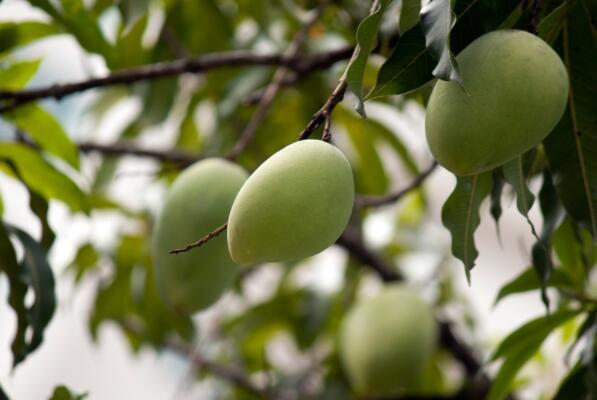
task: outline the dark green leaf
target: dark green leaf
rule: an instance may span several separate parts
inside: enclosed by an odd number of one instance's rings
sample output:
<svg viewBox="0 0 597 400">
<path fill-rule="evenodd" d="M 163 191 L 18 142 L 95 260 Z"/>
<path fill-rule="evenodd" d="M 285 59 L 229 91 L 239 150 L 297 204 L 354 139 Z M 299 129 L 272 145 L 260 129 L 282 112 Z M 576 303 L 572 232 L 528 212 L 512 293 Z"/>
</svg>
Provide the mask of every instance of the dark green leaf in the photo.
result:
<svg viewBox="0 0 597 400">
<path fill-rule="evenodd" d="M 4 143 L 0 145 L 0 159 L 5 159 L 10 160 L 14 164 L 23 180 L 30 188 L 43 196 L 47 199 L 54 198 L 63 202 L 68 205 L 73 212 L 82 211 L 88 212 L 88 204 L 85 194 L 68 177 L 57 170 L 49 163 L 45 160 L 35 151 L 23 145 Z"/>
<path fill-rule="evenodd" d="M 501 198 L 505 181 L 503 175 L 499 169 L 495 169 L 492 173 L 492 187 L 490 195 L 490 212 L 494 220 L 496 227 L 496 231 L 499 239 L 500 237 L 499 220 L 502 214 Z"/>
<path fill-rule="evenodd" d="M 347 82 L 349 89 L 359 98 L 359 103 L 357 110 L 362 116 L 366 116 L 362 99 L 362 85 L 365 69 L 369 55 L 375 44 L 378 30 L 381 22 L 384 11 L 391 0 L 380 0 L 379 7 L 375 10 L 360 23 L 356 35 L 358 50 L 357 55 L 351 60 L 347 69 Z"/>
<path fill-rule="evenodd" d="M 450 0 L 432 0 L 421 9 L 421 26 L 425 36 L 426 46 L 430 53 L 438 61 L 432 72 L 433 76 L 437 77 L 443 80 L 457 82 L 461 87 L 463 83 L 458 70 L 458 66 L 455 58 L 450 49 L 450 33 L 456 22 L 456 17 L 452 9 Z"/>
<path fill-rule="evenodd" d="M 43 149 L 61 158 L 66 161 L 75 168 L 79 168 L 79 157 L 77 148 L 54 116 L 40 107 L 34 104 L 30 104 L 18 108 L 9 114 L 7 116 L 12 123 L 31 137 Z"/>
<path fill-rule="evenodd" d="M 553 268 L 553 264 L 551 248 L 551 237 L 554 231 L 561 221 L 563 216 L 562 210 L 557 195 L 550 173 L 545 169 L 543 176 L 543 184 L 539 194 L 539 201 L 544 220 L 541 234 L 538 241 L 533 245 L 532 252 L 532 263 L 542 284 L 541 289 L 541 294 L 542 300 L 546 307 L 549 308 L 549 301 L 546 292 L 546 284 L 552 274 Z"/>
<path fill-rule="evenodd" d="M 80 394 L 76 394 L 70 391 L 67 387 L 63 385 L 58 385 L 60 386 L 55 387 L 52 395 L 49 400 L 82 400 L 87 397 L 87 393 Z"/>
<path fill-rule="evenodd" d="M 8 52 L 14 49 L 28 44 L 42 38 L 60 33 L 60 29 L 56 25 L 40 22 L 27 21 L 18 23 L 8 22 L 0 23 L 0 58 Z"/>
<path fill-rule="evenodd" d="M 484 198 L 489 194 L 492 184 L 491 172 L 478 175 L 463 177 L 457 177 L 457 183 L 452 193 L 445 203 L 442 209 L 442 221 L 445 227 L 450 231 L 452 238 L 452 254 L 464 263 L 467 279 L 470 283 L 470 271 L 473 267 L 478 254 L 474 241 L 474 233 L 479 224 L 479 208 Z"/>
<path fill-rule="evenodd" d="M 531 266 L 511 281 L 502 286 L 495 300 L 494 304 L 497 304 L 501 300 L 509 295 L 521 293 L 541 288 L 542 284 L 534 268 Z M 570 286 L 572 283 L 566 274 L 555 268 L 553 272 L 545 284 L 546 287 L 563 287 Z"/>
<path fill-rule="evenodd" d="M 524 216 L 531 228 L 531 230 L 536 239 L 539 240 L 535 227 L 528 214 L 534 202 L 535 197 L 529 189 L 527 184 L 525 171 L 523 167 L 523 157 L 520 156 L 502 166 L 503 175 L 506 182 L 510 184 L 515 189 L 517 200 L 517 210 Z"/>
<path fill-rule="evenodd" d="M 589 368 L 582 366 L 580 361 L 572 370 L 564 380 L 554 397 L 553 400 L 568 400 L 572 399 L 591 400 L 588 396 L 588 389 L 586 383 L 586 376 Z"/>
<path fill-rule="evenodd" d="M 597 100 L 594 84 L 597 80 L 597 49 L 594 42 L 594 29 L 591 25 L 591 18 L 582 1 L 577 1 L 575 7 L 569 11 L 569 17 L 563 29 L 563 33 L 556 42 L 556 48 L 567 66 L 570 80 L 570 88 L 568 109 L 555 129 L 544 142 L 547 157 L 562 203 L 570 215 L 578 222 L 584 224 L 597 238 L 597 151 L 597 124 L 595 124 L 595 111 L 597 107 Z"/>
<path fill-rule="evenodd" d="M 594 243 L 590 234 L 587 230 L 579 229 L 569 217 L 557 228 L 552 237 L 553 243 L 553 247 L 563 269 L 571 278 L 574 282 L 576 287 L 581 290 L 584 286 L 590 272 L 590 270 L 597 260 L 597 244 Z"/>
<path fill-rule="evenodd" d="M 14 365 L 23 360 L 26 355 L 34 351 L 42 342 L 45 329 L 52 317 L 55 309 L 56 301 L 54 287 L 54 277 L 53 272 L 46 259 L 46 253 L 42 246 L 38 243 L 25 232 L 18 228 L 11 226 L 6 226 L 8 232 L 13 233 L 23 246 L 24 254 L 19 267 L 19 279 L 27 286 L 33 290 L 34 296 L 34 301 L 30 306 L 26 306 L 27 324 L 31 329 L 31 333 L 30 337 L 25 337 L 19 340 L 25 340 L 26 344 L 25 350 L 17 355 L 14 360 Z M 24 297 L 20 300 L 24 301 Z"/>
<path fill-rule="evenodd" d="M 504 362 L 492 384 L 487 400 L 500 400 L 505 398 L 510 390 L 514 379 L 518 372 L 531 357 L 540 349 L 541 345 L 551 332 L 567 321 L 579 314 L 583 310 L 561 310 L 529 322 L 521 327 L 504 339 L 492 357 L 492 361 L 500 358 L 504 358 Z"/>
<path fill-rule="evenodd" d="M 48 212 L 49 206 L 47 200 L 35 192 L 31 191 L 28 187 L 29 195 L 30 199 L 29 204 L 31 210 L 38 218 L 40 222 L 42 229 L 40 243 L 47 253 L 55 239 L 55 234 L 49 224 L 48 219 Z"/>
<path fill-rule="evenodd" d="M 25 305 L 25 298 L 27 291 L 27 286 L 23 280 L 21 268 L 18 263 L 14 249 L 3 224 L 0 224 L 0 261 L 0 272 L 5 273 L 8 280 L 9 288 L 8 302 L 17 316 L 17 325 L 11 347 L 13 358 L 13 367 L 25 359 L 28 353 L 27 348 L 26 337 L 25 337 L 28 325 L 28 316 L 27 309 Z"/>
<path fill-rule="evenodd" d="M 40 64 L 40 60 L 34 60 L 32 61 L 24 61 L 12 63 L 11 65 L 4 69 L 0 70 L 0 89 L 9 90 L 15 90 L 24 87 L 35 74 Z"/>
<path fill-rule="evenodd" d="M 86 243 L 79 248 L 75 257 L 75 258 L 69 268 L 75 270 L 75 279 L 78 283 L 84 275 L 88 272 L 96 267 L 99 260 L 99 255 L 97 251 L 94 246 L 90 243 Z"/>
<path fill-rule="evenodd" d="M 548 43 L 551 44 L 555 41 L 563 26 L 566 20 L 569 10 L 574 2 L 566 1 L 556 8 L 549 14 L 542 19 L 537 28 L 539 36 Z"/>
</svg>

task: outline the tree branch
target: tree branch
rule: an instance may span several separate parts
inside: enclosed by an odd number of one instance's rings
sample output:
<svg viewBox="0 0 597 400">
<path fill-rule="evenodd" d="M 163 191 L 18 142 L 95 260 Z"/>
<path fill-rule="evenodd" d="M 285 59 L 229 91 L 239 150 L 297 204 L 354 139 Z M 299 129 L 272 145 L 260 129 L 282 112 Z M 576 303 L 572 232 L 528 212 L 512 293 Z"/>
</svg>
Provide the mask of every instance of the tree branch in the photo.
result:
<svg viewBox="0 0 597 400">
<path fill-rule="evenodd" d="M 227 230 L 227 223 L 224 224 L 215 229 L 195 242 L 189 244 L 184 247 L 172 250 L 168 253 L 173 254 L 177 254 L 182 253 L 201 246 L 222 233 Z"/>
<path fill-rule="evenodd" d="M 374 207 L 393 203 L 399 200 L 407 194 L 421 185 L 432 173 L 436 169 L 438 165 L 437 161 L 433 161 L 430 165 L 413 180 L 410 184 L 396 192 L 385 196 L 361 196 L 357 197 L 356 202 L 357 207 Z"/>
<path fill-rule="evenodd" d="M 140 148 L 133 145 L 125 143 L 101 144 L 90 142 L 81 142 L 77 144 L 80 151 L 86 153 L 97 152 L 109 156 L 117 156 L 128 155 L 151 158 L 164 162 L 172 162 L 178 164 L 182 167 L 187 166 L 199 160 L 202 157 L 185 152 L 174 150 L 164 151 L 145 149 Z"/>
<path fill-rule="evenodd" d="M 296 56 L 290 57 L 279 54 L 257 54 L 252 52 L 238 51 L 215 53 L 194 57 L 185 58 L 173 61 L 150 64 L 139 67 L 116 71 L 105 77 L 88 79 L 77 82 L 51 85 L 42 87 L 15 91 L 5 90 L 0 90 L 0 113 L 9 111 L 19 106 L 39 99 L 52 98 L 59 100 L 66 96 L 85 91 L 90 89 L 157 79 L 175 76 L 186 73 L 202 73 L 218 68 L 242 66 L 283 66 L 300 74 L 308 74 L 318 69 L 325 68 L 342 59 L 347 58 L 347 48 L 346 48 L 308 56 Z"/>
</svg>

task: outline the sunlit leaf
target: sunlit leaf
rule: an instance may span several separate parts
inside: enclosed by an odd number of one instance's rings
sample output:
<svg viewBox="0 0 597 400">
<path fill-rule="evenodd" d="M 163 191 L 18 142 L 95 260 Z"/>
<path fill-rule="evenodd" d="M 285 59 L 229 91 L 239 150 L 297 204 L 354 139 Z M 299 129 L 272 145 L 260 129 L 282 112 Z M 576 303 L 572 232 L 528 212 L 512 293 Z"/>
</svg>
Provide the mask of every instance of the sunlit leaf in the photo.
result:
<svg viewBox="0 0 597 400">
<path fill-rule="evenodd" d="M 24 87 L 35 74 L 37 71 L 40 64 L 40 60 L 34 60 L 32 61 L 23 61 L 12 63 L 6 68 L 0 70 L 0 89 L 9 90 L 15 90 Z"/>
<path fill-rule="evenodd" d="M 2 143 L 0 146 L 0 159 L 6 159 L 11 161 L 17 169 L 21 177 L 30 188 L 43 196 L 47 199 L 56 199 L 61 201 L 68 205 L 73 212 L 81 211 L 88 212 L 88 203 L 85 195 L 77 185 L 70 180 L 67 176 L 60 172 L 44 159 L 34 150 L 19 144 Z"/>
<path fill-rule="evenodd" d="M 60 386 L 55 387 L 53 392 L 49 400 L 82 400 L 87 398 L 87 393 L 77 394 L 73 393 L 70 389 L 63 385 L 58 385 Z"/>
<path fill-rule="evenodd" d="M 79 168 L 79 157 L 77 148 L 54 116 L 39 106 L 34 104 L 30 104 L 18 108 L 7 115 L 10 121 L 34 140 L 43 149 L 61 158 L 66 161 L 75 168 Z"/>
<path fill-rule="evenodd" d="M 8 52 L 19 47 L 29 44 L 35 41 L 61 32 L 57 25 L 42 22 L 32 21 L 17 22 L 6 22 L 0 23 L 0 58 Z"/>
</svg>

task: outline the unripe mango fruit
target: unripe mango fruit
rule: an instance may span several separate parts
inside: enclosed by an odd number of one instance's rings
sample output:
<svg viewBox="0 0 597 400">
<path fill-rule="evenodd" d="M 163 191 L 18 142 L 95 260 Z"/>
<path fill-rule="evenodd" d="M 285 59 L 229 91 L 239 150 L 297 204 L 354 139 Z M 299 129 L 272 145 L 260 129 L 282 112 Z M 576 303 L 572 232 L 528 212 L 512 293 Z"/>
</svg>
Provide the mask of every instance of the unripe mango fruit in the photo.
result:
<svg viewBox="0 0 597 400">
<path fill-rule="evenodd" d="M 431 307 L 418 296 L 416 292 L 401 284 L 392 284 L 385 287 L 373 297 L 357 303 L 347 312 L 340 328 L 339 349 L 342 365 L 355 392 L 362 396 L 384 396 L 393 395 L 405 390 L 415 382 L 429 362 L 437 344 L 438 329 Z"/>
<path fill-rule="evenodd" d="M 475 40 L 456 57 L 464 84 L 464 90 L 455 82 L 437 81 L 428 103 L 425 122 L 428 145 L 432 153 L 439 163 L 457 175 L 471 175 L 490 170 L 513 159 L 537 145 L 550 133 L 562 116 L 566 106 L 569 85 L 566 68 L 555 51 L 538 37 L 527 32 L 518 30 L 501 30 L 486 34 Z"/>
<path fill-rule="evenodd" d="M 242 265 L 264 262 L 279 262 L 295 260 L 313 255 L 323 250 L 335 242 L 344 230 L 350 217 L 354 200 L 354 184 L 352 170 L 346 158 L 334 145 L 318 140 L 304 140 L 291 144 L 274 154 L 255 170 L 243 186 L 233 204 L 228 222 L 227 236 L 230 253 L 234 261 Z"/>
<path fill-rule="evenodd" d="M 212 239 L 200 247 L 187 252 L 174 255 L 168 252 L 174 249 L 180 248 L 197 240 L 226 222 L 234 199 L 248 176 L 245 170 L 229 161 L 213 158 L 200 161 L 185 169 L 176 179 L 168 190 L 162 212 L 158 218 L 154 229 L 152 241 L 152 253 L 157 286 L 165 302 L 180 312 L 190 314 L 203 309 L 215 302 L 230 285 L 238 268 L 229 256 L 226 239 L 222 235 Z"/>
</svg>

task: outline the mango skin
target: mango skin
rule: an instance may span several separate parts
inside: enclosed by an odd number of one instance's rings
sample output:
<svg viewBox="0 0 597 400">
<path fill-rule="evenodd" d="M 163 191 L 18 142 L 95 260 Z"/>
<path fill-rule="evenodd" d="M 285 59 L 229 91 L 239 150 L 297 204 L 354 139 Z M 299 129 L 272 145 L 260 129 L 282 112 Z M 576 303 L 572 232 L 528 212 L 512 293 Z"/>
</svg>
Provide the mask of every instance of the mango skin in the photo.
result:
<svg viewBox="0 0 597 400">
<path fill-rule="evenodd" d="M 464 85 L 465 92 L 454 82 L 437 81 L 428 103 L 425 122 L 427 139 L 430 150 L 439 163 L 457 175 L 472 175 L 487 171 L 504 164 L 539 144 L 553 129 L 565 111 L 569 87 L 566 68 L 555 51 L 538 37 L 527 32 L 518 30 L 501 30 L 486 34 L 475 40 L 458 55 L 457 59 Z"/>
<path fill-rule="evenodd" d="M 264 262 L 280 262 L 296 260 L 314 255 L 334 243 L 344 230 L 351 215 L 354 199 L 354 181 L 351 167 L 342 152 L 331 144 L 318 140 L 304 140 L 291 144 L 274 154 L 255 170 L 240 191 L 233 204 L 228 223 L 227 237 L 230 253 L 234 261 L 242 265 Z"/>
<path fill-rule="evenodd" d="M 341 362 L 355 392 L 361 396 L 387 396 L 397 394 L 408 389 L 424 370 L 436 348 L 438 335 L 438 328 L 431 307 L 420 298 L 415 291 L 400 284 L 392 284 L 385 287 L 373 297 L 357 303 L 348 311 L 340 327 L 339 348 Z"/>
<path fill-rule="evenodd" d="M 182 313 L 191 314 L 204 309 L 216 301 L 231 284 L 238 268 L 229 255 L 225 235 L 220 235 L 198 248 L 176 255 L 169 254 L 170 250 L 182 247 L 199 239 L 226 222 L 234 199 L 248 176 L 244 169 L 230 162 L 220 159 L 213 158 L 200 161 L 190 166 L 179 175 L 168 190 L 162 211 L 154 228 L 152 240 L 152 254 L 157 286 L 160 293 L 165 302 Z"/>
</svg>

